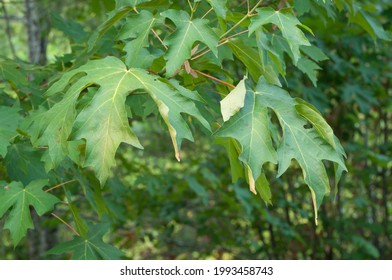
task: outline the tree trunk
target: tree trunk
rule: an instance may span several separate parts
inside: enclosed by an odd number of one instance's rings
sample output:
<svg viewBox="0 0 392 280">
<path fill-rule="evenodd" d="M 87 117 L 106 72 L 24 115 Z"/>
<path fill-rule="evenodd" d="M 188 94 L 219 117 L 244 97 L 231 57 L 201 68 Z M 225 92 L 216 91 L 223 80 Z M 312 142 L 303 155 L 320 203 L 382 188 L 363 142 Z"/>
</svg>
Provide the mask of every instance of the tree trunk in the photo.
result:
<svg viewBox="0 0 392 280">
<path fill-rule="evenodd" d="M 49 20 L 47 10 L 43 5 L 39 5 L 39 0 L 25 0 L 25 22 L 27 31 L 27 35 L 29 58 L 30 62 L 36 64 L 45 65 L 47 60 L 46 59 L 46 51 L 48 39 L 49 27 Z"/>
</svg>

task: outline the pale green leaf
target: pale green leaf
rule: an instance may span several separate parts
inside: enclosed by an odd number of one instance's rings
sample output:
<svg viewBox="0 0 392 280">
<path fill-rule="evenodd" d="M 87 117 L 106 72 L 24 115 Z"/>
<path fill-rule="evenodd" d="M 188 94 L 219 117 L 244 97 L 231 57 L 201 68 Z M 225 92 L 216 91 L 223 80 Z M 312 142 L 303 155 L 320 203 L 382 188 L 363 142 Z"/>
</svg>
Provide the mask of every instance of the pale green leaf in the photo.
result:
<svg viewBox="0 0 392 280">
<path fill-rule="evenodd" d="M 52 195 L 42 190 L 42 188 L 49 182 L 46 180 L 36 180 L 24 187 L 22 183 L 18 182 L 13 182 L 7 185 L 5 182 L 1 182 L 0 189 L 0 219 L 9 209 L 10 211 L 8 217 L 6 218 L 4 227 L 10 231 L 14 246 L 16 246 L 26 234 L 28 229 L 33 229 L 34 227 L 31 217 L 30 206 L 32 206 L 40 216 L 49 211 L 52 210 L 54 205 L 59 202 L 59 199 Z"/>
<path fill-rule="evenodd" d="M 218 38 L 210 26 L 208 26 L 208 20 L 204 19 L 191 19 L 187 13 L 183 11 L 172 10 L 168 10 L 160 14 L 164 17 L 168 18 L 173 21 L 176 26 L 176 30 L 167 38 L 163 42 L 170 47 L 166 56 L 167 63 L 166 67 L 167 75 L 171 76 L 183 65 L 184 61 L 190 58 L 192 49 L 195 42 L 203 42 L 217 57 L 218 49 L 217 51 Z"/>
<path fill-rule="evenodd" d="M 232 90 L 224 99 L 220 101 L 221 107 L 221 111 L 223 119 L 225 122 L 229 120 L 231 116 L 232 116 L 240 110 L 244 105 L 246 91 L 245 84 L 246 77 L 244 77 L 244 79 L 239 82 L 235 89 Z"/>
<path fill-rule="evenodd" d="M 167 81 L 163 82 L 159 77 L 150 74 L 144 70 L 135 68 L 127 69 L 122 61 L 113 57 L 107 57 L 103 59 L 91 61 L 79 68 L 65 74 L 47 90 L 46 96 L 60 95 L 74 76 L 85 74 L 74 82 L 66 91 L 62 99 L 46 112 L 41 112 L 32 118 L 32 142 L 36 145 L 49 145 L 48 154 L 57 165 L 69 152 L 68 140 L 86 139 L 86 160 L 83 166 L 91 166 L 95 171 L 102 185 L 110 175 L 110 169 L 115 163 L 114 157 L 118 147 L 122 142 L 130 144 L 138 148 L 142 148 L 136 136 L 132 131 L 128 123 L 128 117 L 125 105 L 125 101 L 128 94 L 138 89 L 142 89 L 148 92 L 156 104 L 162 117 L 169 129 L 175 151 L 176 159 L 180 159 L 179 150 L 183 139 L 193 140 L 192 133 L 180 113 L 186 113 L 197 118 L 203 126 L 210 130 L 209 124 L 200 113 L 193 101 L 177 91 L 175 87 L 168 86 Z M 99 86 L 88 106 L 86 106 L 77 114 L 75 107 L 82 90 L 94 84 Z"/>
</svg>

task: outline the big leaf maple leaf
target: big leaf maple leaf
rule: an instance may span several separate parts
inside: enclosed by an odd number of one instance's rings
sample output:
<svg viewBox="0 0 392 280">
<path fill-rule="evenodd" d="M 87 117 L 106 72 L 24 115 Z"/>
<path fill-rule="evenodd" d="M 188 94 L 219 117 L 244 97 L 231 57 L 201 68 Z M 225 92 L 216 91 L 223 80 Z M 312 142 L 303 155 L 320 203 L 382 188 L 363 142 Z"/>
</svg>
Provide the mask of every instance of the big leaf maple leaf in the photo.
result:
<svg viewBox="0 0 392 280">
<path fill-rule="evenodd" d="M 255 183 L 262 172 L 262 167 L 265 162 L 278 163 L 278 176 L 282 175 L 290 165 L 292 159 L 296 159 L 302 170 L 304 180 L 311 191 L 317 223 L 317 210 L 321 203 L 324 196 L 330 192 L 329 182 L 323 159 L 336 163 L 339 167 L 337 173 L 346 170 L 343 157 L 345 156 L 343 149 L 329 126 L 314 107 L 302 100 L 292 98 L 285 90 L 267 83 L 264 78 L 261 77 L 255 91 L 247 87 L 244 106 L 217 131 L 217 136 L 235 138 L 241 145 L 241 152 L 238 159 L 246 165 L 251 190 L 255 192 Z M 276 149 L 273 147 L 268 124 L 267 108 L 272 110 L 276 115 L 282 130 L 282 134 Z M 312 123 L 310 127 L 307 122 Z"/>
<path fill-rule="evenodd" d="M 168 127 L 175 151 L 176 158 L 180 160 L 179 150 L 183 139 L 193 140 L 192 133 L 180 113 L 186 113 L 198 119 L 205 128 L 210 129 L 209 124 L 197 108 L 193 100 L 187 97 L 187 93 L 180 93 L 182 87 L 173 85 L 168 81 L 150 74 L 144 70 L 136 68 L 127 69 L 122 61 L 114 57 L 107 57 L 103 59 L 90 61 L 84 65 L 65 74 L 45 92 L 48 97 L 61 95 L 65 89 L 64 97 L 47 111 L 40 113 L 32 117 L 32 142 L 37 145 L 49 145 L 48 153 L 55 166 L 69 153 L 68 139 L 86 139 L 86 160 L 83 166 L 91 166 L 95 171 L 102 185 L 110 175 L 110 169 L 115 163 L 115 154 L 121 142 L 130 144 L 138 148 L 142 148 L 138 139 L 129 126 L 125 103 L 127 95 L 138 89 L 143 89 L 149 94 L 156 104 L 161 115 Z M 90 103 L 78 113 L 75 109 L 82 91 L 93 84 L 99 86 Z M 69 88 L 65 88 L 69 83 L 73 84 Z"/>
</svg>

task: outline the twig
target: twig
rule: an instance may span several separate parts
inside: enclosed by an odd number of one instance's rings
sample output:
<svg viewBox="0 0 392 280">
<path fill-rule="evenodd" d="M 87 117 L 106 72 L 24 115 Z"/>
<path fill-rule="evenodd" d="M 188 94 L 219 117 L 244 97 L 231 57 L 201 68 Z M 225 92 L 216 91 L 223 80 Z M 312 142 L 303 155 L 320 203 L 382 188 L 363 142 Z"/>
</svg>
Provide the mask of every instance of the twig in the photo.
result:
<svg viewBox="0 0 392 280">
<path fill-rule="evenodd" d="M 46 192 L 52 191 L 52 190 L 64 185 L 77 181 L 75 180 L 69 180 L 71 181 L 67 181 L 54 186 L 53 187 L 46 190 Z"/>
<path fill-rule="evenodd" d="M 160 37 L 153 28 L 152 31 L 155 36 L 160 42 L 165 49 L 167 50 L 168 48 L 163 42 L 163 41 Z"/>
<path fill-rule="evenodd" d="M 70 224 L 66 222 L 61 218 L 54 213 L 51 213 L 51 215 L 60 221 L 64 224 L 72 231 L 78 236 L 80 236 L 80 235 Z"/>
<path fill-rule="evenodd" d="M 210 8 L 201 18 L 202 19 L 206 17 L 213 9 L 214 8 Z"/>
<path fill-rule="evenodd" d="M 227 86 L 234 89 L 235 87 L 235 86 L 231 84 L 217 78 L 207 74 L 198 70 L 196 70 L 194 69 L 195 72 L 201 75 L 217 82 Z"/>
<path fill-rule="evenodd" d="M 248 32 L 248 29 L 242 31 L 232 35 L 226 38 L 224 38 L 220 40 L 221 42 L 217 45 L 218 47 L 223 45 L 229 42 L 229 38 L 230 39 L 234 37 L 238 36 L 247 32 Z M 196 54 L 195 56 L 190 59 L 191 60 L 197 59 L 198 58 L 206 54 L 212 50 L 205 48 L 202 49 L 202 50 L 197 53 Z"/>
<path fill-rule="evenodd" d="M 249 17 L 251 16 L 251 15 L 261 3 L 264 0 L 260 0 L 247 14 L 232 27 L 230 29 L 220 36 L 220 38 L 222 38 L 229 34 L 231 32 L 236 28 L 244 21 Z"/>
</svg>

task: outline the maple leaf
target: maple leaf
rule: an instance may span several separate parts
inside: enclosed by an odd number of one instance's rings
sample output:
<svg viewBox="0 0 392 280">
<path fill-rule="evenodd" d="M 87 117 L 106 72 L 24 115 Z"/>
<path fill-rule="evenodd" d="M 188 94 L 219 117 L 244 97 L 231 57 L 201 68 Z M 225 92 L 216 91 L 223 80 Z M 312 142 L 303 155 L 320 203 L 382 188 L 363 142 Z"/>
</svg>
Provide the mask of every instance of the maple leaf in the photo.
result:
<svg viewBox="0 0 392 280">
<path fill-rule="evenodd" d="M 56 246 L 48 251 L 47 254 L 62 254 L 68 252 L 73 252 L 72 259 L 75 260 L 116 260 L 120 259 L 124 255 L 121 251 L 114 247 L 110 245 L 103 242 L 103 236 L 108 232 L 109 228 L 109 224 L 105 223 L 103 224 L 91 225 L 88 227 L 88 231 L 86 237 L 84 238 L 80 236 L 74 236 L 73 240 L 61 243 Z"/>
<path fill-rule="evenodd" d="M 169 46 L 169 49 L 166 56 L 167 61 L 166 70 L 168 76 L 172 76 L 183 64 L 185 60 L 190 59 L 193 45 L 197 41 L 201 42 L 207 45 L 207 47 L 211 49 L 215 56 L 217 56 L 218 37 L 208 25 L 208 20 L 204 19 L 191 19 L 187 13 L 183 11 L 172 10 L 168 10 L 160 14 L 164 17 L 173 21 L 177 28 L 171 35 L 164 40 L 164 43 Z"/>
<path fill-rule="evenodd" d="M 218 16 L 224 19 L 226 18 L 227 9 L 226 4 L 227 4 L 227 0 L 207 0 L 208 2 L 211 6 L 215 12 L 217 16 Z"/>
<path fill-rule="evenodd" d="M 32 118 L 32 144 L 49 145 L 48 152 L 54 163 L 59 163 L 69 152 L 68 139 L 86 139 L 86 161 L 83 166 L 91 166 L 95 171 L 102 185 L 110 175 L 110 169 L 115 163 L 114 157 L 118 147 L 122 142 L 130 144 L 138 148 L 142 148 L 137 137 L 132 131 L 128 123 L 128 118 L 125 106 L 125 100 L 128 94 L 138 89 L 143 89 L 149 94 L 156 104 L 163 119 L 168 127 L 175 151 L 176 159 L 180 159 L 179 150 L 183 139 L 193 140 L 192 133 L 180 113 L 186 113 L 197 118 L 205 128 L 210 129 L 209 124 L 201 114 L 192 100 L 186 97 L 189 93 L 180 93 L 181 87 L 171 86 L 170 82 L 150 74 L 144 70 L 136 68 L 127 69 L 122 61 L 114 57 L 107 57 L 103 59 L 90 61 L 81 67 L 65 74 L 47 90 L 46 96 L 59 95 L 75 75 L 85 74 L 71 85 L 66 91 L 62 99 L 46 112 L 42 112 Z M 98 85 L 99 89 L 94 94 L 90 103 L 77 114 L 75 107 L 81 92 L 92 84 Z"/>
<path fill-rule="evenodd" d="M 40 216 L 52 209 L 55 204 L 59 202 L 59 199 L 52 195 L 42 190 L 42 189 L 48 182 L 48 180 L 37 180 L 33 181 L 25 187 L 19 182 L 13 182 L 7 185 L 2 180 L 0 191 L 0 218 L 11 208 L 8 216 L 5 222 L 4 228 L 9 229 L 15 247 L 26 234 L 28 229 L 32 229 L 34 228 L 29 207 L 32 206 Z"/>
<path fill-rule="evenodd" d="M 0 106 L 0 121 L 1 119 L 0 126 L 0 156 L 5 157 L 7 153 L 7 148 L 10 144 L 10 140 L 15 136 L 17 135 L 16 129 L 18 128 L 19 121 L 21 120 L 21 116 L 18 113 L 18 109 L 4 106 Z"/>
<path fill-rule="evenodd" d="M 143 10 L 140 14 L 129 16 L 128 15 L 127 20 L 120 31 L 118 38 L 123 40 L 132 38 L 132 40 L 125 45 L 124 49 L 127 53 L 126 60 L 127 65 L 137 67 L 140 59 L 137 59 L 142 49 L 148 45 L 148 36 L 154 25 L 160 22 L 159 18 L 154 17 L 150 12 Z"/>
<path fill-rule="evenodd" d="M 267 83 L 262 77 L 254 91 L 247 87 L 244 106 L 217 131 L 216 135 L 222 137 L 231 137 L 237 140 L 241 145 L 241 152 L 238 159 L 245 164 L 248 173 L 248 177 L 251 190 L 255 192 L 258 176 L 263 175 L 261 171 L 262 165 L 266 162 L 278 163 L 278 177 L 285 173 L 293 158 L 298 162 L 301 168 L 305 182 L 311 190 L 315 211 L 316 223 L 317 221 L 317 210 L 324 196 L 330 192 L 329 182 L 323 160 L 327 160 L 338 164 L 340 171 L 347 171 L 343 160 L 344 153 L 343 149 L 329 126 L 314 107 L 300 99 L 293 99 L 285 90 Z M 268 118 L 267 108 L 272 109 L 279 121 L 282 131 L 282 136 L 278 144 L 276 151 L 272 144 L 268 123 Z M 314 127 L 307 127 L 308 120 Z"/>
<path fill-rule="evenodd" d="M 301 56 L 300 50 L 300 46 L 304 45 L 306 46 L 310 46 L 310 43 L 302 31 L 296 26 L 300 26 L 311 32 L 311 31 L 308 27 L 304 25 L 292 14 L 291 9 L 283 9 L 276 11 L 270 7 L 265 7 L 257 9 L 258 15 L 254 17 L 252 17 L 250 26 L 249 27 L 249 33 L 252 34 L 256 29 L 260 28 L 264 25 L 270 23 L 276 25 L 281 31 L 283 36 L 286 40 L 292 52 L 293 56 L 293 61 L 296 66 L 298 61 Z"/>
<path fill-rule="evenodd" d="M 240 93 L 239 98 L 245 98 L 243 108 L 233 116 L 217 131 L 216 135 L 222 137 L 231 137 L 237 140 L 241 145 L 241 153 L 238 158 L 246 165 L 250 188 L 253 193 L 256 193 L 256 189 L 255 185 L 256 179 L 260 176 L 262 167 L 265 162 L 269 162 L 276 163 L 276 152 L 273 147 L 271 138 L 269 134 L 268 123 L 268 113 L 267 108 L 263 105 L 261 96 L 257 95 L 253 90 L 246 90 L 246 94 Z M 245 89 L 241 82 L 231 94 L 235 94 L 240 91 L 244 91 Z M 223 101 L 222 113 L 226 111 L 224 106 L 226 103 L 228 98 L 233 98 L 229 94 Z"/>
<path fill-rule="evenodd" d="M 232 50 L 235 56 L 241 61 L 242 61 L 248 70 L 252 78 L 256 81 L 263 75 L 268 82 L 281 86 L 281 84 L 278 77 L 269 64 L 264 64 L 260 58 L 258 52 L 253 48 L 247 45 L 239 39 L 236 38 L 229 41 L 228 45 Z"/>
</svg>

